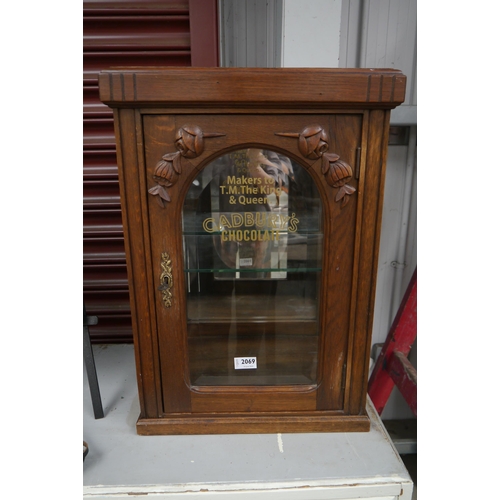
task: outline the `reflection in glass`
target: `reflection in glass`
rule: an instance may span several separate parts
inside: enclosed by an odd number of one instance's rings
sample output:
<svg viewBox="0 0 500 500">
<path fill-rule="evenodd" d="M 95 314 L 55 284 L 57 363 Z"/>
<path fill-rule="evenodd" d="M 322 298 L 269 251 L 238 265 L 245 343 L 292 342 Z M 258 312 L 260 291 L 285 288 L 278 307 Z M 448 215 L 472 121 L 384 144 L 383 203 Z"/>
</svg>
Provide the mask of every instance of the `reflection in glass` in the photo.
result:
<svg viewBox="0 0 500 500">
<path fill-rule="evenodd" d="M 322 246 L 322 209 L 319 194 L 313 180 L 301 165 L 274 151 L 251 148 L 232 152 L 216 159 L 203 169 L 194 181 L 184 202 L 183 219 L 184 261 L 186 281 L 190 378 L 193 385 L 279 385 L 314 384 L 316 379 L 319 327 L 319 287 L 321 280 Z"/>
</svg>

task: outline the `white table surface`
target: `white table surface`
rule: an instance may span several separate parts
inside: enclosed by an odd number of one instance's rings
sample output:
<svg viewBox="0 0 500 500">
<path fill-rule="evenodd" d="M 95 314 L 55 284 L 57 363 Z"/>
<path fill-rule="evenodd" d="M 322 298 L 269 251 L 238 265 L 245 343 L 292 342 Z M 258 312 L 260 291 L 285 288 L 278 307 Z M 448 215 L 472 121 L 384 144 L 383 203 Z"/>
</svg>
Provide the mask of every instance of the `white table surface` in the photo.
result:
<svg viewBox="0 0 500 500">
<path fill-rule="evenodd" d="M 101 499 L 150 498 L 159 499 L 193 498 L 235 498 L 250 496 L 261 499 L 309 499 L 346 498 L 411 499 L 412 481 L 378 416 L 369 402 L 368 409 L 371 421 L 371 431 L 363 433 L 307 433 L 285 434 L 165 436 L 138 436 L 134 426 L 139 415 L 133 345 L 110 345 L 106 346 L 93 346 L 105 418 L 94 420 L 86 372 L 84 367 L 84 412 L 83 439 L 89 444 L 89 453 L 83 465 L 84 498 Z"/>
</svg>

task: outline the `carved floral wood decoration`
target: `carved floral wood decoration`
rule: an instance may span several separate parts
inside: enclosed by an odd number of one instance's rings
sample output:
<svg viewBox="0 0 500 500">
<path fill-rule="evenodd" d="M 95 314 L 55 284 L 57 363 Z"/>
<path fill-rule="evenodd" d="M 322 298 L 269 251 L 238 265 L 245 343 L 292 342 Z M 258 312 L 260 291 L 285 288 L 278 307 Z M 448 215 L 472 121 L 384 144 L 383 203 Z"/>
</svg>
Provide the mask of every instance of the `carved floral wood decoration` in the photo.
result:
<svg viewBox="0 0 500 500">
<path fill-rule="evenodd" d="M 321 158 L 321 170 L 330 186 L 339 189 L 335 197 L 336 202 L 341 201 L 341 207 L 345 206 L 349 200 L 349 196 L 357 190 L 348 184 L 353 174 L 351 166 L 344 161 L 340 160 L 340 156 L 334 153 L 326 153 L 329 147 L 328 136 L 324 129 L 320 125 L 306 126 L 300 133 L 274 133 L 279 136 L 298 138 L 298 148 L 301 154 L 308 159 L 315 160 Z"/>
<path fill-rule="evenodd" d="M 171 202 L 167 189 L 175 184 L 178 180 L 179 176 L 182 172 L 182 158 L 190 159 L 195 158 L 201 155 L 204 149 L 204 139 L 208 138 L 224 136 L 226 134 L 216 133 L 204 133 L 199 126 L 185 125 L 177 130 L 174 143 L 177 150 L 176 152 L 165 154 L 155 167 L 153 177 L 157 184 L 147 191 L 151 194 L 157 196 L 157 200 L 161 207 L 165 207 L 165 202 Z"/>
<path fill-rule="evenodd" d="M 322 159 L 321 169 L 329 185 L 339 189 L 335 197 L 335 201 L 341 201 L 341 207 L 345 206 L 349 200 L 349 196 L 357 190 L 348 184 L 353 174 L 351 166 L 334 153 L 326 153 L 329 147 L 328 136 L 324 129 L 318 125 L 306 126 L 300 133 L 274 133 L 279 136 L 298 138 L 298 147 L 301 154 L 306 158 L 313 160 Z M 204 149 L 204 138 L 225 136 L 221 133 L 204 133 L 199 126 L 185 125 L 177 130 L 174 143 L 177 151 L 165 154 L 155 167 L 153 177 L 157 184 L 147 191 L 155 196 L 160 206 L 165 208 L 165 202 L 171 201 L 167 188 L 173 186 L 182 172 L 182 158 L 189 159 L 195 158 L 201 155 Z"/>
</svg>

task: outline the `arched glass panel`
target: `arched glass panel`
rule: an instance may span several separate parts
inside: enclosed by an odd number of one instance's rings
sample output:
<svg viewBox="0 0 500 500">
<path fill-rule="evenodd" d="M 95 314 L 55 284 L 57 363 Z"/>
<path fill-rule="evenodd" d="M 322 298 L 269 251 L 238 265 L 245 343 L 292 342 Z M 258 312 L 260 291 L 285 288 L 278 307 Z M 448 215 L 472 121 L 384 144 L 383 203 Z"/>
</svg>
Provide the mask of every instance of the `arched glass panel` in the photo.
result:
<svg viewBox="0 0 500 500">
<path fill-rule="evenodd" d="M 317 375 L 319 324 L 319 306 L 323 242 L 322 209 L 319 193 L 312 178 L 302 166 L 283 155 L 273 151 L 251 148 L 235 151 L 217 158 L 201 171 L 188 191 L 183 210 L 184 269 L 186 280 L 190 384 L 198 386 L 283 385 L 315 384 Z"/>
</svg>

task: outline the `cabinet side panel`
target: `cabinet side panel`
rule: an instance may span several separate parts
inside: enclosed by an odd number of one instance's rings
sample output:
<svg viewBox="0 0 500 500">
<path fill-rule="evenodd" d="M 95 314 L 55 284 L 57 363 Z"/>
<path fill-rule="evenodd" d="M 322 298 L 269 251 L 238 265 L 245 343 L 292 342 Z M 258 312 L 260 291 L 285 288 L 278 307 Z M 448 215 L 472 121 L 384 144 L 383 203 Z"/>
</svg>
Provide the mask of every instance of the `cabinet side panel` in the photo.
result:
<svg viewBox="0 0 500 500">
<path fill-rule="evenodd" d="M 136 139 L 136 123 L 134 110 L 124 109 L 115 111 L 115 115 L 119 176 L 122 210 L 124 222 L 124 231 L 128 278 L 131 291 L 131 310 L 134 340 L 139 395 L 142 415 L 152 418 L 159 415 L 155 388 L 157 376 L 155 365 L 156 358 L 152 336 L 152 330 L 146 277 L 147 273 L 146 252 L 142 235 L 144 234 L 144 222 L 139 198 L 141 182 Z"/>
<path fill-rule="evenodd" d="M 365 193 L 361 210 L 360 232 L 359 271 L 355 296 L 356 308 L 354 327 L 354 335 L 350 351 L 351 367 L 349 382 L 347 389 L 348 395 L 347 407 L 350 414 L 362 413 L 365 407 L 366 399 L 369 355 L 374 304 L 379 243 L 383 197 L 383 191 L 387 150 L 389 125 L 389 112 L 381 110 L 370 111 L 368 118 L 368 144 L 363 187 Z"/>
</svg>

